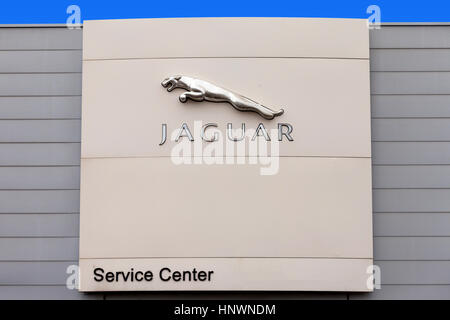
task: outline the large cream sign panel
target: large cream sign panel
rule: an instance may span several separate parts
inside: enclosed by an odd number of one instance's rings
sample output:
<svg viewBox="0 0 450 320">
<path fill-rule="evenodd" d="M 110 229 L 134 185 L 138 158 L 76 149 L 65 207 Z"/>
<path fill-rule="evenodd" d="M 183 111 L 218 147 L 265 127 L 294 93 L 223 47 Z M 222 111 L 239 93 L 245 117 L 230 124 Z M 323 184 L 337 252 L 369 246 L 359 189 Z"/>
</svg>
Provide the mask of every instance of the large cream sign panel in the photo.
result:
<svg viewBox="0 0 450 320">
<path fill-rule="evenodd" d="M 370 114 L 368 32 L 365 20 L 319 19 L 162 19 L 87 21 L 84 26 L 81 186 L 80 262 L 82 291 L 161 290 L 251 290 L 370 291 L 367 282 L 373 257 L 372 239 Z"/>
</svg>

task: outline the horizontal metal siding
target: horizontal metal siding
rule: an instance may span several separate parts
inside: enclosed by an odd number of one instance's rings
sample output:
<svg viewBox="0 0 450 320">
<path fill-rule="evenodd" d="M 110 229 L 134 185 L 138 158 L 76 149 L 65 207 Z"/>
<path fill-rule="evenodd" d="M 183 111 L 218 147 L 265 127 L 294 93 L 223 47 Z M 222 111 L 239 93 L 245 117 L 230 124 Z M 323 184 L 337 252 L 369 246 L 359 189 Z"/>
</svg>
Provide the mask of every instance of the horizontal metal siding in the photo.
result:
<svg viewBox="0 0 450 320">
<path fill-rule="evenodd" d="M 27 214 L 23 213 L 21 214 L 0 214 L 0 238 L 11 238 L 28 237 L 32 238 L 47 237 L 79 237 L 79 213 L 35 213 Z"/>
<path fill-rule="evenodd" d="M 36 119 L 81 119 L 81 96 L 49 97 L 0 97 L 0 119 L 17 119 L 21 120 Z"/>
<path fill-rule="evenodd" d="M 28 190 L 32 189 L 36 190 L 61 189 L 68 189 L 75 190 L 79 189 L 80 183 L 80 170 L 78 166 L 69 167 L 0 167 L 0 190 Z"/>
<path fill-rule="evenodd" d="M 78 265 L 79 219 L 79 183 L 82 51 L 82 30 L 68 30 L 64 28 L 0 28 L 0 299 L 103 299 L 104 294 L 82 294 L 75 290 L 68 290 L 65 285 L 68 275 L 66 271 L 68 265 Z"/>
<path fill-rule="evenodd" d="M 376 48 L 391 49 L 417 49 L 415 48 L 424 49 L 434 48 L 441 49 L 449 49 L 450 47 L 449 27 L 436 25 L 437 26 L 404 26 L 398 25 L 400 26 L 383 26 L 377 30 L 371 30 L 370 35 L 370 48 L 372 49 Z"/>
<path fill-rule="evenodd" d="M 412 165 L 408 166 L 373 166 L 373 188 L 376 189 L 402 188 L 406 189 L 411 188 L 415 189 L 420 188 L 426 188 L 441 189 L 450 188 L 450 165 L 443 165 L 439 166 L 427 165 L 417 166 Z"/>
<path fill-rule="evenodd" d="M 74 261 L 78 259 L 78 237 L 50 237 L 46 238 L 38 237 L 4 237 L 0 239 L 0 261 L 64 261 Z"/>
<path fill-rule="evenodd" d="M 384 260 L 392 261 L 402 260 L 419 261 L 433 261 L 450 260 L 450 237 L 444 236 L 443 237 L 431 236 L 418 237 L 416 236 L 407 237 L 401 236 L 382 236 L 374 238 L 374 256 L 375 260 L 386 261 Z"/>
<path fill-rule="evenodd" d="M 381 289 L 369 294 L 349 293 L 349 299 L 450 299 L 450 142 L 450 26 L 390 26 L 370 31 L 371 42 L 372 144 L 373 164 L 374 256 L 375 262 L 381 269 Z"/>
<path fill-rule="evenodd" d="M 445 237 L 450 236 L 450 213 L 416 212 L 409 212 L 405 213 L 374 213 L 373 220 L 374 236 L 378 237 L 387 236 L 391 236 L 428 237 Z"/>
<path fill-rule="evenodd" d="M 52 299 L 63 300 L 81 300 L 102 299 L 105 297 L 100 294 L 81 294 L 76 290 L 68 290 L 66 285 L 0 285 L 0 300 L 48 300 Z"/>
<path fill-rule="evenodd" d="M 31 50 L 27 51 L 18 51 L 13 50 L 9 51 L 0 51 L 0 73 L 81 73 L 82 69 L 80 62 L 82 59 L 82 50 L 65 51 L 57 50 L 52 51 L 48 50 L 35 51 Z"/>
<path fill-rule="evenodd" d="M 36 142 L 40 143 L 45 142 L 74 142 L 79 143 L 81 138 L 81 120 L 0 120 L 0 142 L 7 142 L 11 143 L 18 142 Z"/>
<path fill-rule="evenodd" d="M 443 286 L 450 285 L 450 272 L 448 272 L 450 268 L 450 261 L 379 261 L 378 264 L 383 271 L 384 269 L 383 278 L 383 283 L 386 285 L 434 285 Z"/>
<path fill-rule="evenodd" d="M 0 28 L 0 51 L 13 50 L 78 50 L 82 49 L 82 30 L 68 30 L 65 28 L 41 28 L 32 27 L 28 28 Z"/>
<path fill-rule="evenodd" d="M 436 189 L 428 188 L 408 189 L 404 188 L 394 189 L 384 188 L 386 189 L 377 189 L 373 191 L 373 211 L 377 213 L 382 212 L 450 212 L 450 189 Z"/>
<path fill-rule="evenodd" d="M 450 71 L 450 61 L 448 57 L 450 54 L 450 49 L 410 49 L 406 50 L 390 49 L 371 49 L 370 53 L 371 57 L 371 72 L 390 71 L 404 71 L 408 72 L 415 71 L 426 71 L 424 72 L 436 71 L 440 72 L 445 71 Z"/>
<path fill-rule="evenodd" d="M 26 96 L 81 96 L 81 73 L 26 73 L 14 74 L 10 73 L 8 74 L 0 74 L 0 96 L 17 96 L 21 97 Z"/>
<path fill-rule="evenodd" d="M 416 285 L 412 284 L 400 285 L 393 285 L 383 284 L 381 290 L 376 290 L 372 293 L 368 294 L 356 293 L 349 294 L 349 299 L 354 300 L 417 300 L 437 300 L 448 299 L 450 292 L 449 285 L 446 284 L 442 285 L 435 284 L 427 285 Z M 427 268 L 427 273 L 432 272 L 431 268 Z M 422 277 L 422 275 L 418 275 L 418 277 Z"/>
<path fill-rule="evenodd" d="M 74 213 L 79 212 L 79 190 L 0 190 L 0 213 Z"/>
<path fill-rule="evenodd" d="M 402 95 L 406 94 L 419 95 L 427 94 L 428 95 L 447 95 L 450 91 L 450 72 L 411 72 L 385 71 L 383 72 L 376 72 L 371 74 L 371 93 L 375 95 L 385 94 Z"/>
<path fill-rule="evenodd" d="M 372 119 L 385 118 L 446 118 L 450 117 L 450 95 L 372 95 L 371 100 Z"/>
<path fill-rule="evenodd" d="M 0 298 L 116 298 L 207 297 L 226 298 L 251 297 L 270 298 L 339 299 L 348 298 L 345 293 L 203 293 L 198 294 L 134 293 L 82 294 L 65 288 L 65 268 L 78 260 L 78 237 L 80 133 L 79 125 L 81 98 L 81 32 L 55 28 L 21 28 L 17 29 L 0 29 L 0 60 L 9 63 L 0 70 L 0 82 L 6 86 L 0 92 L 0 268 Z M 375 258 L 382 271 L 382 289 L 369 294 L 348 294 L 350 299 L 450 298 L 450 284 L 447 271 L 450 258 L 450 130 L 450 62 L 450 27 L 409 27 L 394 26 L 371 31 L 372 125 L 374 235 Z M 35 64 L 25 60 L 34 59 Z"/>
<path fill-rule="evenodd" d="M 0 166 L 60 166 L 75 165 L 79 166 L 80 162 L 81 147 L 79 143 L 0 143 Z"/>
<path fill-rule="evenodd" d="M 372 142 L 372 159 L 373 165 L 446 165 L 450 164 L 450 142 L 417 142 L 413 141 L 405 142 L 389 142 Z M 376 130 L 374 127 L 372 130 Z"/>
</svg>

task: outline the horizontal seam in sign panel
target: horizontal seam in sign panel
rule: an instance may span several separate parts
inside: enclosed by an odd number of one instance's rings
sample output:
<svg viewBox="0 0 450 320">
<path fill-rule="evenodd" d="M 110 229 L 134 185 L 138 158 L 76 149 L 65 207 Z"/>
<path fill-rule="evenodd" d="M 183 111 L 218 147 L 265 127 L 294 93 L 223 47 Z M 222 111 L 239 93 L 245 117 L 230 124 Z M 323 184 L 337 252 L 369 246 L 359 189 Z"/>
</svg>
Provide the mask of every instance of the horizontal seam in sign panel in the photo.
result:
<svg viewBox="0 0 450 320">
<path fill-rule="evenodd" d="M 233 156 L 229 157 L 225 155 L 223 156 L 211 157 L 214 158 L 258 158 L 262 157 L 273 158 L 314 158 L 347 159 L 371 159 L 371 157 L 357 156 L 269 156 L 271 155 L 265 156 L 258 156 L 260 155 L 252 156 Z M 168 156 L 118 156 L 96 157 L 81 157 L 81 159 L 123 159 L 132 158 L 136 159 L 155 158 L 172 158 L 169 154 Z M 204 157 L 200 155 L 201 156 L 189 156 L 186 158 L 200 157 Z"/>
<path fill-rule="evenodd" d="M 365 60 L 369 61 L 369 58 L 351 57 L 310 57 L 304 56 L 306 57 L 274 56 L 260 56 L 256 57 L 246 56 L 201 56 L 197 57 L 162 57 L 140 58 L 103 58 L 87 59 L 83 59 L 83 61 L 97 61 L 134 60 L 155 60 L 190 59 L 311 59 L 332 60 L 334 59 L 339 60 Z"/>
<path fill-rule="evenodd" d="M 247 259 L 323 259 L 356 260 L 373 260 L 373 257 L 304 257 L 292 256 L 274 257 L 270 256 L 262 257 L 256 257 L 234 256 L 226 257 L 208 256 L 204 257 L 200 256 L 195 256 L 191 257 L 114 257 L 92 258 L 84 258 L 80 257 L 79 260 L 112 260 L 116 259 L 119 260 L 142 259 L 234 259 L 238 258 Z"/>
</svg>

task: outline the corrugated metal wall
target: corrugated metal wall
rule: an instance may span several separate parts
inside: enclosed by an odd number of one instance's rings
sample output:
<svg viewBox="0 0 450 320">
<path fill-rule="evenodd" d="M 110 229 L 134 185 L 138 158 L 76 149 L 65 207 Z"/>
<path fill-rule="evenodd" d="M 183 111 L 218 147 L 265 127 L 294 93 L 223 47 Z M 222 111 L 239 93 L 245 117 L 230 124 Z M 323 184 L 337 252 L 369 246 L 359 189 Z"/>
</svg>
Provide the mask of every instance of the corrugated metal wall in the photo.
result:
<svg viewBox="0 0 450 320">
<path fill-rule="evenodd" d="M 380 30 L 371 31 L 373 168 L 374 220 L 374 257 L 382 272 L 382 289 L 369 294 L 323 293 L 148 293 L 82 294 L 66 289 L 66 266 L 78 263 L 80 130 L 82 34 L 80 30 L 68 30 L 64 28 L 0 28 L 0 298 L 210 298 L 333 298 L 337 299 L 410 298 L 450 298 L 450 26 L 385 26 Z"/>
</svg>

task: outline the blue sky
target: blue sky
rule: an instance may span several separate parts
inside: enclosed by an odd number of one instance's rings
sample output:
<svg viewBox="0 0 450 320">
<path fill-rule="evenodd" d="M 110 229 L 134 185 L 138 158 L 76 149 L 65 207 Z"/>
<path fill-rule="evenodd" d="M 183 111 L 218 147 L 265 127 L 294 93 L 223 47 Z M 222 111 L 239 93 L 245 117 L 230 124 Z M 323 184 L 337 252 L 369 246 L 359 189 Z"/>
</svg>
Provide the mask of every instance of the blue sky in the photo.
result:
<svg viewBox="0 0 450 320">
<path fill-rule="evenodd" d="M 326 0 L 304 1 L 300 0 L 294 1 L 279 0 L 275 1 L 261 0 L 257 1 L 219 0 L 191 0 L 187 1 L 173 0 L 146 1 L 138 0 L 117 1 L 113 0 L 68 1 L 44 0 L 37 1 L 1 0 L 0 9 L 0 24 L 25 24 L 46 23 L 65 23 L 68 16 L 66 10 L 68 6 L 74 4 L 81 8 L 81 20 L 133 18 L 172 17 L 222 17 L 226 16 L 235 17 L 324 17 L 347 18 L 367 18 L 366 8 L 370 5 L 378 5 L 381 10 L 381 22 L 450 22 L 450 0 L 429 0 L 425 1 L 411 0 L 396 0 L 370 1 L 360 0 L 336 1 Z"/>
</svg>

